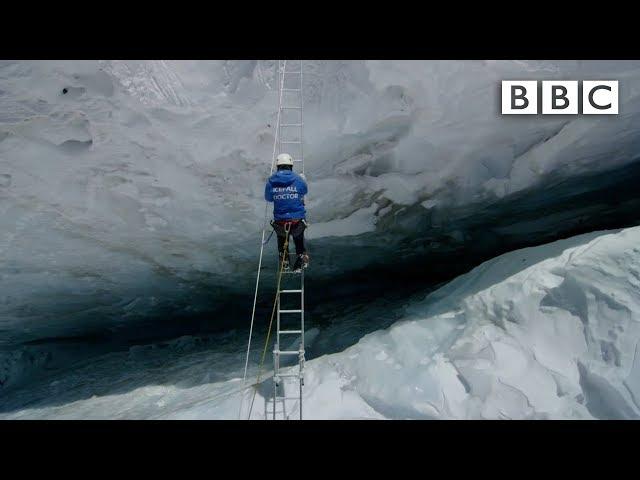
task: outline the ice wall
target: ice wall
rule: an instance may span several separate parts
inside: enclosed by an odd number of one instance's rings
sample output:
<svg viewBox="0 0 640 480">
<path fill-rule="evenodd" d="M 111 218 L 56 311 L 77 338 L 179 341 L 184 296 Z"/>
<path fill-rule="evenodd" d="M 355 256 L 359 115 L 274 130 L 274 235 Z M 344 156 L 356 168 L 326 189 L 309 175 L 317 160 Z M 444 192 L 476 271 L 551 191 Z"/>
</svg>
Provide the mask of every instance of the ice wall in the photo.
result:
<svg viewBox="0 0 640 480">
<path fill-rule="evenodd" d="M 167 321 L 202 316 L 251 292 L 263 212 L 262 191 L 271 155 L 275 118 L 274 61 L 5 61 L 0 64 L 0 340 L 4 345 L 46 338 L 103 334 L 114 335 L 136 321 L 151 331 Z M 513 235 L 532 239 L 580 220 L 589 223 L 606 215 L 595 199 L 580 217 L 580 204 L 564 216 L 549 216 L 527 203 L 528 194 L 570 180 L 632 165 L 638 153 L 638 62 L 410 61 L 305 61 L 307 173 L 311 186 L 308 204 L 312 226 L 309 231 L 316 279 L 397 261 L 390 252 L 447 260 L 477 244 L 509 246 Z M 502 118 L 498 112 L 499 80 L 509 78 L 606 78 L 620 79 L 621 113 L 618 117 Z M 510 224 L 513 204 L 523 208 L 516 226 Z M 499 216 L 502 230 L 486 228 Z M 567 201 L 559 196 L 555 208 Z"/>
</svg>

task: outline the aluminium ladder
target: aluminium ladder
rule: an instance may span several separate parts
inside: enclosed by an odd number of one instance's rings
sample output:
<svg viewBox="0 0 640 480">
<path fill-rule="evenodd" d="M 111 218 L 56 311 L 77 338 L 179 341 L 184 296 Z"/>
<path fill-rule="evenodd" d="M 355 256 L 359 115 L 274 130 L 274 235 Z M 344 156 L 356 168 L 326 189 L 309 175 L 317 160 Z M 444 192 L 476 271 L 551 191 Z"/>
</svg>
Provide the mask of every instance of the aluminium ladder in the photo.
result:
<svg viewBox="0 0 640 480">
<path fill-rule="evenodd" d="M 282 272 L 282 279 L 276 298 L 277 307 L 276 328 L 273 355 L 274 366 L 273 383 L 273 398 L 264 405 L 271 403 L 271 411 L 264 418 L 281 419 L 302 418 L 302 388 L 304 384 L 305 345 L 304 338 L 304 270 L 300 273 L 289 271 Z M 292 157 L 297 170 L 304 175 L 303 128 L 304 124 L 303 109 L 303 61 L 285 61 L 278 61 L 280 94 L 279 111 L 279 122 L 276 133 L 276 154 L 289 153 Z M 284 339 L 299 340 L 297 349 L 282 349 Z M 284 359 L 293 357 L 298 359 L 298 366 L 283 367 Z M 286 305 L 299 295 L 299 302 L 294 302 L 292 309 Z M 294 281 L 299 278 L 299 285 Z M 292 347 L 285 343 L 284 347 Z M 276 407 L 281 405 L 281 411 Z M 285 284 L 292 284 L 285 288 Z"/>
<path fill-rule="evenodd" d="M 304 125 L 303 116 L 303 79 L 302 60 L 296 62 L 286 61 L 279 61 L 278 67 L 280 94 L 279 110 L 278 114 L 280 122 L 277 126 L 276 139 L 276 156 L 281 153 L 288 153 L 293 157 L 294 163 L 300 163 L 300 172 L 304 175 L 303 129 Z M 295 64 L 291 68 L 291 63 Z"/>
<path fill-rule="evenodd" d="M 274 364 L 273 383 L 273 398 L 266 401 L 272 408 L 266 412 L 265 418 L 279 419 L 302 419 L 302 391 L 304 384 L 304 371 L 305 355 L 304 332 L 304 272 L 296 273 L 288 271 L 282 273 L 288 277 L 284 282 L 299 279 L 299 288 L 281 288 L 277 294 L 276 332 L 273 353 Z M 297 365 L 285 367 L 281 364 L 291 357 L 297 358 Z M 299 304 L 283 308 L 289 300 L 299 296 Z M 287 338 L 292 339 L 295 343 L 289 345 Z M 284 294 L 289 298 L 283 302 Z"/>
</svg>

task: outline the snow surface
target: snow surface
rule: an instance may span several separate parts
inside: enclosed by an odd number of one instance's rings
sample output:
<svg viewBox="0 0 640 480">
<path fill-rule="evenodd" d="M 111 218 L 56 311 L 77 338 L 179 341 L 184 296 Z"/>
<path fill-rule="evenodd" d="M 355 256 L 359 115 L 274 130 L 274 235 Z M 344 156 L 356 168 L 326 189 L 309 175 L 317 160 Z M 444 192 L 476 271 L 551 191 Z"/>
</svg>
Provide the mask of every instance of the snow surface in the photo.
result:
<svg viewBox="0 0 640 480">
<path fill-rule="evenodd" d="M 640 415 L 640 350 L 640 227 L 613 233 L 592 233 L 538 247 L 514 251 L 489 261 L 409 307 L 407 318 L 388 329 L 371 334 L 343 352 L 310 362 L 308 368 L 305 409 L 312 418 L 354 417 L 377 418 L 636 418 Z"/>
<path fill-rule="evenodd" d="M 404 318 L 386 329 L 371 333 L 344 351 L 314 359 L 306 363 L 304 408 L 306 418 L 384 419 L 389 418 L 445 419 L 592 418 L 631 419 L 640 416 L 640 226 L 617 231 L 589 233 L 545 245 L 513 251 L 486 262 L 405 308 Z M 154 370 L 165 372 L 165 383 L 153 385 L 148 384 L 103 396 L 97 395 L 67 403 L 49 398 L 47 404 L 13 408 L 1 404 L 2 418 L 238 418 L 242 384 L 238 376 L 242 367 L 241 356 L 232 344 L 219 338 L 215 343 L 223 345 L 214 356 L 210 348 L 180 365 L 170 365 L 166 352 Z M 271 382 L 268 378 L 259 389 L 252 418 L 263 418 L 266 410 L 262 393 L 270 390 Z M 74 377 L 75 389 L 87 384 L 82 369 L 77 368 L 59 382 L 61 390 L 69 390 L 69 377 Z M 202 377 L 210 374 L 210 379 L 195 386 L 166 380 Z M 173 342 L 169 349 L 185 348 L 193 339 Z M 114 359 L 114 369 L 123 372 L 123 361 Z M 150 354 L 143 347 L 140 352 L 129 352 L 129 357 Z M 245 391 L 242 416 L 246 414 L 249 397 Z M 145 373 L 135 368 L 136 375 L 150 376 L 151 369 Z M 123 376 L 121 383 L 136 382 Z"/>
<path fill-rule="evenodd" d="M 276 99 L 274 61 L 1 61 L 0 66 L 0 322 L 0 344 L 7 345 L 50 337 L 79 336 L 102 331 L 117 332 L 130 323 L 167 315 L 191 315 L 209 311 L 231 293 L 251 292 L 263 214 L 262 189 L 269 165 L 274 132 Z M 308 202 L 311 227 L 308 234 L 317 249 L 334 244 L 342 250 L 349 237 L 369 235 L 367 255 L 346 254 L 339 265 L 316 263 L 315 276 L 364 267 L 393 247 L 383 234 L 402 224 L 405 212 L 440 210 L 444 218 L 448 209 L 499 198 L 543 184 L 550 173 L 569 178 L 631 163 L 640 151 L 639 62 L 521 61 L 305 61 L 305 111 L 306 173 L 312 187 Z M 620 116 L 504 118 L 498 114 L 499 83 L 504 78 L 541 78 L 620 79 Z M 410 228 L 392 234 L 400 242 L 416 230 Z M 465 238 L 453 231 L 450 238 Z"/>
</svg>

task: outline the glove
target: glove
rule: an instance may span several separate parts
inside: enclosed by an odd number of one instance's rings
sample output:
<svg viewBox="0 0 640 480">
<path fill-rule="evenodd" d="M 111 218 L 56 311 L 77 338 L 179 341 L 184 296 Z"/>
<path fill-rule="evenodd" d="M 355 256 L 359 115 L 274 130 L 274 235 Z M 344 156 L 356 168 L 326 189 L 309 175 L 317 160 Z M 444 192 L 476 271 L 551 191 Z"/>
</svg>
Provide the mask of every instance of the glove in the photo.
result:
<svg viewBox="0 0 640 480">
<path fill-rule="evenodd" d="M 305 177 L 304 173 L 300 173 L 299 175 L 306 183 L 306 175 Z"/>
</svg>

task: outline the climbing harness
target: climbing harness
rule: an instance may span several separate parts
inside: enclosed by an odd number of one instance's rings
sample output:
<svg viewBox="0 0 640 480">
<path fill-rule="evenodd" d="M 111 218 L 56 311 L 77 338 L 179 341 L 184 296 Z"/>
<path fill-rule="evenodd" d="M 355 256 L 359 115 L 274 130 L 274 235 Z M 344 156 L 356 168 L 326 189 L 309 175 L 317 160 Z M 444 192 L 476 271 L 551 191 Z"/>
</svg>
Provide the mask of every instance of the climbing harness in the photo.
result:
<svg viewBox="0 0 640 480">
<path fill-rule="evenodd" d="M 271 400 L 265 397 L 265 420 L 267 417 L 267 403 L 272 402 L 271 417 L 275 420 L 278 413 L 282 414 L 282 419 L 290 419 L 297 404 L 300 419 L 302 419 L 302 393 L 305 356 L 304 331 L 304 269 L 299 272 L 284 271 L 285 255 L 282 254 L 279 264 L 276 291 L 265 343 L 259 364 L 256 382 L 242 389 L 254 388 L 247 418 L 251 418 L 258 386 L 261 382 L 263 367 L 275 317 L 276 327 L 274 349 L 273 396 Z M 293 158 L 293 162 L 300 163 L 300 171 L 304 176 L 303 125 L 303 95 L 302 90 L 303 78 L 302 59 L 297 69 L 291 70 L 287 60 L 278 61 L 279 84 L 278 109 L 270 175 L 273 173 L 277 155 L 285 149 Z M 273 230 L 265 242 L 269 206 L 267 201 L 265 211 L 251 320 L 244 371 L 243 382 L 246 383 L 248 366 L 255 316 L 264 248 L 271 238 Z M 281 335 L 298 335 L 300 340 L 298 350 L 280 350 Z M 299 308 L 281 308 L 281 294 L 293 294 L 300 293 Z M 281 329 L 282 315 L 300 314 L 300 327 Z M 293 367 L 281 370 L 281 356 L 297 355 L 298 359 L 298 371 L 294 373 L 290 371 Z M 300 276 L 300 288 L 281 288 L 283 275 Z M 299 386 L 296 396 L 290 396 L 284 382 L 289 379 L 297 379 Z M 287 221 L 285 241 L 283 251 L 288 253 L 289 235 L 292 223 Z M 287 409 L 287 400 L 295 400 L 294 405 Z M 240 402 L 239 416 L 242 415 L 243 400 Z M 276 406 L 280 401 L 283 409 L 278 412 Z"/>
</svg>

